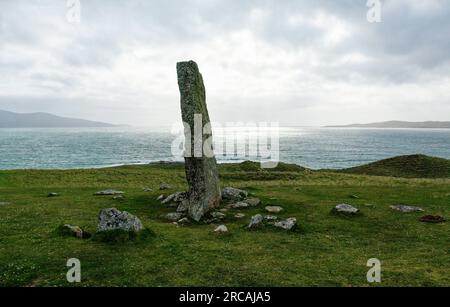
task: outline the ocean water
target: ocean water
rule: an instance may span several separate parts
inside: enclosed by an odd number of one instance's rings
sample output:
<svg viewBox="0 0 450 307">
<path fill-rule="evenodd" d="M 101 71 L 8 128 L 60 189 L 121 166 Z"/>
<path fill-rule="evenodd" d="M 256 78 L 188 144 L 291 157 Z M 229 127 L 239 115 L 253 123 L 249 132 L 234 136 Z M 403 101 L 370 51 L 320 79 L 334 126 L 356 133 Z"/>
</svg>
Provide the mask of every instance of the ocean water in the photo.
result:
<svg viewBox="0 0 450 307">
<path fill-rule="evenodd" d="M 171 133 L 169 128 L 100 128 L 0 129 L 0 169 L 58 169 L 93 168 L 127 164 L 143 164 L 156 161 L 181 161 L 181 157 L 174 157 L 171 150 L 173 142 L 177 136 Z M 279 161 L 294 163 L 314 169 L 327 168 L 346 168 L 398 155 L 415 154 L 424 154 L 450 159 L 450 129 L 389 129 L 323 128 L 285 127 L 279 131 Z M 217 155 L 218 162 L 236 162 L 246 160 L 258 160 L 258 156 L 240 155 Z M 237 144 L 244 142 L 246 136 L 237 133 Z M 228 136 L 215 134 L 216 141 L 221 142 Z"/>
</svg>

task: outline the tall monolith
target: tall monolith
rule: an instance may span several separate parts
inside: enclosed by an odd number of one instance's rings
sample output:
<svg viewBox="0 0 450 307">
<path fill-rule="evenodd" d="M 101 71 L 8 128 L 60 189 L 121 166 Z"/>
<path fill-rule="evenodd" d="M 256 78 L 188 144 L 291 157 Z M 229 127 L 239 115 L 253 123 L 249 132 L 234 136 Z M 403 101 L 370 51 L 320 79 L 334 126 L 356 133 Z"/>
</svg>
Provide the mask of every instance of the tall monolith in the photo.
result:
<svg viewBox="0 0 450 307">
<path fill-rule="evenodd" d="M 207 110 L 205 89 L 202 76 L 199 71 L 197 64 L 192 61 L 177 63 L 178 82 L 181 98 L 181 108 L 182 118 L 185 129 L 185 171 L 189 187 L 188 196 L 188 212 L 190 217 L 196 221 L 200 221 L 205 214 L 220 205 L 221 194 L 216 160 L 212 150 L 212 134 L 209 115 Z"/>
</svg>

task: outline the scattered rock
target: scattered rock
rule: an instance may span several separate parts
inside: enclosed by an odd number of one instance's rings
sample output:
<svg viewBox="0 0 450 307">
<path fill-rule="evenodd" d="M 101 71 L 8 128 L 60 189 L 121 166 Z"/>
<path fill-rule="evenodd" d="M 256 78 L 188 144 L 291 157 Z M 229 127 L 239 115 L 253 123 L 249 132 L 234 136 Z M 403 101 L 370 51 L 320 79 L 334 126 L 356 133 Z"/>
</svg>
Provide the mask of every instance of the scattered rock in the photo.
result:
<svg viewBox="0 0 450 307">
<path fill-rule="evenodd" d="M 267 221 L 274 221 L 278 219 L 278 217 L 276 216 L 271 215 L 267 215 L 263 218 Z"/>
<path fill-rule="evenodd" d="M 58 231 L 60 235 L 65 236 L 72 236 L 77 238 L 84 239 L 91 237 L 92 236 L 88 233 L 82 230 L 79 226 L 75 226 L 67 224 L 66 224 L 58 227 Z"/>
<path fill-rule="evenodd" d="M 146 187 L 142 189 L 144 190 L 142 191 L 147 192 L 151 192 L 154 190 L 148 187 Z"/>
<path fill-rule="evenodd" d="M 159 197 L 155 200 L 159 201 L 163 201 L 161 200 L 165 199 L 165 195 L 161 194 L 163 195 L 157 196 Z"/>
<path fill-rule="evenodd" d="M 254 216 L 253 215 L 250 222 L 248 226 L 248 228 L 252 229 L 254 228 L 258 228 L 262 226 L 263 224 L 263 218 L 261 214 L 258 214 Z"/>
<path fill-rule="evenodd" d="M 349 198 L 355 199 L 359 199 L 360 197 L 359 196 L 354 194 L 355 195 L 350 195 Z"/>
<path fill-rule="evenodd" d="M 246 203 L 251 207 L 259 206 L 261 204 L 261 200 L 258 198 L 251 197 L 253 198 L 248 198 L 243 201 L 244 202 Z"/>
<path fill-rule="evenodd" d="M 279 213 L 283 211 L 284 209 L 282 207 L 278 206 L 266 206 L 265 209 L 267 212 L 272 213 Z"/>
<path fill-rule="evenodd" d="M 123 200 L 125 197 L 122 195 L 117 195 L 113 197 L 113 200 Z"/>
<path fill-rule="evenodd" d="M 171 212 L 173 213 L 169 213 L 164 217 L 168 220 L 173 221 L 178 221 L 183 218 L 184 214 L 183 213 L 175 212 Z"/>
<path fill-rule="evenodd" d="M 419 219 L 419 221 L 427 223 L 443 223 L 447 220 L 443 217 L 438 215 L 435 216 L 431 215 L 425 215 Z"/>
<path fill-rule="evenodd" d="M 236 202 L 238 203 L 230 204 L 228 207 L 232 209 L 239 209 L 248 208 L 249 206 L 250 205 L 244 202 Z"/>
<path fill-rule="evenodd" d="M 120 191 L 109 189 L 107 190 L 100 191 L 95 193 L 94 195 L 99 196 L 103 196 L 116 195 L 120 195 L 125 193 L 122 191 Z"/>
<path fill-rule="evenodd" d="M 56 197 L 60 196 L 58 193 L 52 192 L 48 194 L 47 197 Z"/>
<path fill-rule="evenodd" d="M 189 204 L 188 200 L 186 200 L 182 201 L 177 207 L 177 210 L 176 211 L 180 213 L 184 213 L 188 211 L 189 205 Z"/>
<path fill-rule="evenodd" d="M 348 215 L 355 215 L 359 213 L 360 212 L 359 209 L 356 208 L 348 204 L 339 204 L 331 211 L 334 213 Z"/>
<path fill-rule="evenodd" d="M 236 213 L 234 217 L 238 219 L 241 219 L 245 217 L 246 215 L 242 213 Z"/>
<path fill-rule="evenodd" d="M 226 201 L 241 201 L 245 199 L 248 196 L 248 192 L 238 189 L 230 187 L 227 187 L 222 190 L 222 199 Z"/>
<path fill-rule="evenodd" d="M 228 233 L 228 229 L 225 225 L 221 225 L 217 227 L 214 231 L 214 232 L 219 233 Z"/>
<path fill-rule="evenodd" d="M 191 222 L 187 217 L 185 217 L 181 219 L 176 223 L 183 225 L 186 225 L 191 223 Z"/>
<path fill-rule="evenodd" d="M 297 226 L 297 222 L 296 218 L 288 218 L 288 219 L 277 222 L 274 223 L 274 226 L 278 228 L 281 228 L 285 230 L 294 230 Z"/>
<path fill-rule="evenodd" d="M 99 214 L 98 219 L 97 231 L 100 232 L 118 230 L 129 232 L 138 232 L 144 229 L 144 228 L 140 220 L 135 216 L 125 211 L 120 211 L 115 208 L 110 208 L 106 209 L 102 209 Z"/>
<path fill-rule="evenodd" d="M 414 206 L 405 205 L 399 204 L 401 205 L 396 205 L 390 206 L 391 209 L 405 213 L 421 212 L 425 211 L 422 208 Z"/>
<path fill-rule="evenodd" d="M 224 213 L 228 212 L 228 209 L 227 208 L 223 208 L 219 210 L 220 212 Z"/>
<path fill-rule="evenodd" d="M 170 195 L 162 201 L 162 204 L 166 204 L 172 202 L 179 203 L 187 199 L 187 193 L 185 192 L 177 192 Z"/>
<path fill-rule="evenodd" d="M 167 190 L 172 188 L 171 185 L 168 184 L 163 182 L 162 184 L 161 182 L 159 189 L 162 190 Z"/>
<path fill-rule="evenodd" d="M 225 218 L 227 216 L 224 213 L 220 212 L 216 212 L 218 211 L 210 213 L 211 217 L 215 218 L 213 219 L 218 219 L 220 220 Z"/>
</svg>

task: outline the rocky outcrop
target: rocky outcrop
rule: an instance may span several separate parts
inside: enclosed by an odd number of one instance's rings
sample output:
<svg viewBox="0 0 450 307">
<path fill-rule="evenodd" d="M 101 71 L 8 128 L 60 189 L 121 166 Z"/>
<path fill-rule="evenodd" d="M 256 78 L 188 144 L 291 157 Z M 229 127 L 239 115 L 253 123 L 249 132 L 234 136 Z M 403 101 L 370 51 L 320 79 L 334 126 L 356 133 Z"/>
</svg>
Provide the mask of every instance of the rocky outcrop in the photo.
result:
<svg viewBox="0 0 450 307">
<path fill-rule="evenodd" d="M 202 76 L 199 71 L 197 64 L 193 61 L 177 63 L 177 68 L 178 82 L 181 99 L 181 108 L 182 118 L 185 128 L 185 171 L 189 187 L 188 196 L 188 213 L 191 218 L 198 222 L 206 213 L 220 206 L 221 194 L 218 175 L 217 164 L 212 149 L 212 132 L 208 128 L 210 121 L 206 103 L 206 96 Z"/>
</svg>

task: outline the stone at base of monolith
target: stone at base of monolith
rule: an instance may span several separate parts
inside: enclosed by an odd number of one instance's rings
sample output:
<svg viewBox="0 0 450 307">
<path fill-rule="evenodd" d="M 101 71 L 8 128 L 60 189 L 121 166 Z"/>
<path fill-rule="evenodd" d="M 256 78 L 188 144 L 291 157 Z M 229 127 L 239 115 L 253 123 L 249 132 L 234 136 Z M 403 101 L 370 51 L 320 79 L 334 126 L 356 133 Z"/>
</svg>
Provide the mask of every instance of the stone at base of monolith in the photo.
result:
<svg viewBox="0 0 450 307">
<path fill-rule="evenodd" d="M 181 96 L 181 110 L 183 122 L 185 129 L 185 165 L 186 177 L 189 185 L 188 198 L 188 214 L 193 220 L 198 221 L 208 212 L 220 206 L 221 194 L 216 161 L 212 149 L 212 134 L 209 128 L 210 121 L 206 103 L 206 96 L 202 76 L 199 71 L 197 64 L 193 61 L 177 63 L 178 82 Z"/>
</svg>

